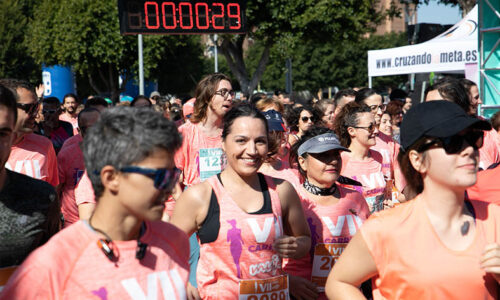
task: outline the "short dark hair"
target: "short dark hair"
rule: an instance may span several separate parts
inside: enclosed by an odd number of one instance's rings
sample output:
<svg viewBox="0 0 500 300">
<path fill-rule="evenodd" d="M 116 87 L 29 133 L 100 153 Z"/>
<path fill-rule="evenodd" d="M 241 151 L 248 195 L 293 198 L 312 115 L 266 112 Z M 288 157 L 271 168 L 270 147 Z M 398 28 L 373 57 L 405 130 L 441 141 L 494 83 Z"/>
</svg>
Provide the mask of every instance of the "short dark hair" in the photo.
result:
<svg viewBox="0 0 500 300">
<path fill-rule="evenodd" d="M 334 130 L 337 135 L 341 145 L 345 147 L 349 147 L 351 143 L 351 139 L 350 135 L 348 131 L 348 127 L 356 127 L 359 123 L 359 113 L 372 113 L 369 107 L 363 104 L 354 101 L 346 104 L 341 110 L 335 118 L 334 123 Z"/>
<path fill-rule="evenodd" d="M 150 99 L 143 95 L 139 95 L 135 97 L 134 97 L 130 104 L 131 107 L 134 107 L 136 102 L 140 100 L 146 100 L 149 104 L 149 106 L 152 106 L 152 101 L 151 103 Z"/>
<path fill-rule="evenodd" d="M 344 97 L 355 97 L 356 95 L 356 91 L 352 89 L 341 89 L 343 90 L 339 90 L 334 96 L 334 100 L 336 108 L 339 104 L 340 100 Z"/>
<path fill-rule="evenodd" d="M 109 105 L 107 101 L 104 98 L 100 97 L 96 96 L 98 97 L 94 97 L 87 100 L 85 104 L 85 108 L 100 106 L 108 107 Z"/>
<path fill-rule="evenodd" d="M 376 94 L 379 95 L 374 89 L 368 88 L 363 88 L 356 92 L 355 99 L 354 101 L 357 103 L 364 104 L 365 99 L 371 96 Z"/>
<path fill-rule="evenodd" d="M 125 107 L 121 106 L 108 109 L 103 111 L 98 122 L 90 128 L 85 136 L 82 146 L 86 168 L 93 187 L 96 199 L 100 197 L 104 190 L 100 176 L 100 171 L 105 166 L 109 165 L 118 170 L 127 165 L 143 161 L 155 151 L 162 148 L 167 151 L 173 156 L 175 152 L 181 145 L 182 139 L 174 123 L 166 119 L 160 113 L 148 108 Z"/>
<path fill-rule="evenodd" d="M 10 89 L 13 93 L 16 99 L 16 101 L 20 101 L 17 93 L 17 89 L 19 88 L 23 88 L 28 90 L 34 94 L 35 96 L 36 94 L 34 87 L 30 83 L 24 80 L 15 79 L 11 78 L 6 78 L 8 79 L 0 79 L 0 84 Z"/>
<path fill-rule="evenodd" d="M 56 97 L 46 97 L 48 98 L 43 98 L 43 99 L 42 103 L 45 104 L 55 105 L 60 106 L 61 103 L 60 102 L 58 98 Z"/>
<path fill-rule="evenodd" d="M 16 97 L 14 93 L 8 88 L 0 84 L 0 104 L 5 106 L 13 115 L 14 119 L 14 125 L 17 121 L 17 112 Z"/>
<path fill-rule="evenodd" d="M 66 98 L 74 98 L 77 104 L 81 103 L 80 102 L 80 101 L 77 95 L 73 93 L 69 93 L 65 95 L 64 95 L 62 104 L 63 103 L 64 105 Z"/>
<path fill-rule="evenodd" d="M 267 121 L 265 117 L 255 106 L 245 103 L 241 103 L 232 107 L 224 116 L 223 121 L 223 125 L 222 138 L 224 141 L 231 131 L 231 128 L 235 120 L 241 117 L 250 117 L 260 119 L 264 123 L 267 135 L 268 133 L 268 126 Z"/>
<path fill-rule="evenodd" d="M 472 104 L 471 104 L 469 96 L 469 91 L 461 84 L 459 80 L 451 77 L 445 77 L 435 82 L 437 83 L 428 87 L 425 91 L 425 99 L 428 93 L 433 90 L 437 90 L 442 97 L 446 100 L 453 102 L 461 107 L 465 112 L 469 113 Z"/>
<path fill-rule="evenodd" d="M 87 107 L 85 108 L 79 112 L 77 117 L 78 123 L 79 128 L 81 128 L 81 124 L 80 122 L 81 116 L 87 113 L 94 112 L 96 112 L 100 114 L 100 111 L 97 109 L 93 107 Z"/>
<path fill-rule="evenodd" d="M 404 91 L 400 89 L 393 89 L 390 94 L 389 97 L 390 100 L 399 100 L 405 102 L 406 98 L 407 96 L 408 98 L 408 94 Z"/>
<path fill-rule="evenodd" d="M 322 134 L 329 133 L 334 133 L 333 131 L 325 127 L 317 126 L 313 126 L 291 147 L 290 152 L 289 162 L 291 166 L 297 165 L 299 172 L 304 179 L 307 174 L 300 166 L 298 162 L 298 150 L 301 145 L 308 140 Z M 302 157 L 307 158 L 308 154 L 307 152 L 302 155 Z"/>
</svg>

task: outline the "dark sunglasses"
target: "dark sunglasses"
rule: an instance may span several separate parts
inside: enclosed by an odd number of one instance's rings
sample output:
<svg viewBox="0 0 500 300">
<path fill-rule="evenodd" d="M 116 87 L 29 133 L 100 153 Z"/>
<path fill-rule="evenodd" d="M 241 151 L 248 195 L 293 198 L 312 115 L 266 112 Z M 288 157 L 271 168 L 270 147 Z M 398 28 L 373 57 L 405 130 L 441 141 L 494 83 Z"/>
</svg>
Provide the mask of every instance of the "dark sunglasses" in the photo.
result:
<svg viewBox="0 0 500 300">
<path fill-rule="evenodd" d="M 21 109 L 22 110 L 28 114 L 33 114 L 38 108 L 40 103 L 38 102 L 34 102 L 36 103 L 26 104 L 20 103 L 16 103 L 17 108 Z"/>
<path fill-rule="evenodd" d="M 170 191 L 173 189 L 179 178 L 180 170 L 176 168 L 170 169 L 165 168 L 157 169 L 144 168 L 136 166 L 127 166 L 120 169 L 121 172 L 126 173 L 136 173 L 144 175 L 153 179 L 155 188 L 159 190 L 163 190 Z"/>
<path fill-rule="evenodd" d="M 362 129 L 363 129 L 367 130 L 370 134 L 374 132 L 376 128 L 376 125 L 372 123 L 373 124 L 369 124 L 371 125 L 366 127 L 358 126 L 353 126 L 353 128 Z"/>
<path fill-rule="evenodd" d="M 484 139 L 484 131 L 471 131 L 462 135 L 458 134 L 450 137 L 442 138 L 435 138 L 431 141 L 422 145 L 418 150 L 418 152 L 422 152 L 427 150 L 433 146 L 436 145 L 443 147 L 447 154 L 456 154 L 460 152 L 463 148 L 464 142 L 466 142 L 476 150 L 480 149 L 483 145 Z"/>
<path fill-rule="evenodd" d="M 311 122 L 315 122 L 315 118 L 314 117 L 310 117 L 304 116 L 305 117 L 301 117 L 301 120 L 304 122 L 309 122 L 307 121 L 311 120 Z"/>
</svg>

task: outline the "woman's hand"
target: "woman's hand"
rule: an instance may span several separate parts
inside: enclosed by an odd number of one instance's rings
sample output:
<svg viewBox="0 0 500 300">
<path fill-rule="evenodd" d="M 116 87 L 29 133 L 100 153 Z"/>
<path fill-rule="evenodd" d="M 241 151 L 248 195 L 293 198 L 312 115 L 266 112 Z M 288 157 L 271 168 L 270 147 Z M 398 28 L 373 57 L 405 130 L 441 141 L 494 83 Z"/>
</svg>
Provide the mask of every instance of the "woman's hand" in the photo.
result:
<svg viewBox="0 0 500 300">
<path fill-rule="evenodd" d="M 499 284 L 500 282 L 500 244 L 493 243 L 485 246 L 485 250 L 484 250 L 480 260 L 481 268 L 485 270 L 488 273 L 492 274 Z"/>
<path fill-rule="evenodd" d="M 289 275 L 289 283 L 290 293 L 295 299 L 300 300 L 310 300 L 317 299 L 319 295 L 317 291 L 317 285 L 303 278 L 297 276 Z"/>
<path fill-rule="evenodd" d="M 201 298 L 199 295 L 199 293 L 196 287 L 195 287 L 190 283 L 188 282 L 186 291 L 187 293 L 187 299 L 190 300 L 201 300 Z"/>
<path fill-rule="evenodd" d="M 296 237 L 284 235 L 276 239 L 275 240 L 273 244 L 273 248 L 280 256 L 284 258 L 288 258 L 295 257 L 299 244 Z"/>
</svg>

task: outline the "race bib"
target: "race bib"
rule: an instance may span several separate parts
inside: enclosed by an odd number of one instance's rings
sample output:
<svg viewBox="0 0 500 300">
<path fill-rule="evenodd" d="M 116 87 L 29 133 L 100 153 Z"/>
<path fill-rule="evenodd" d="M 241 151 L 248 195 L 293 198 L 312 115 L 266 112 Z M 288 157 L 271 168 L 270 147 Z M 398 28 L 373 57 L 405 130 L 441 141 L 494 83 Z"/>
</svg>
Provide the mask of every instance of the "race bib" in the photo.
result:
<svg viewBox="0 0 500 300">
<path fill-rule="evenodd" d="M 211 177 L 221 172 L 223 165 L 222 159 L 223 155 L 223 152 L 221 148 L 204 148 L 199 150 L 199 165 L 200 181 L 202 182 Z"/>
<path fill-rule="evenodd" d="M 245 280 L 239 280 L 239 300 L 289 300 L 288 275 L 282 275 L 265 279 Z"/>
<path fill-rule="evenodd" d="M 312 272 L 311 281 L 317 285 L 319 292 L 324 292 L 327 278 L 333 266 L 337 260 L 340 256 L 347 245 L 347 243 L 331 243 L 327 244 L 318 244 L 315 246 Z"/>
</svg>

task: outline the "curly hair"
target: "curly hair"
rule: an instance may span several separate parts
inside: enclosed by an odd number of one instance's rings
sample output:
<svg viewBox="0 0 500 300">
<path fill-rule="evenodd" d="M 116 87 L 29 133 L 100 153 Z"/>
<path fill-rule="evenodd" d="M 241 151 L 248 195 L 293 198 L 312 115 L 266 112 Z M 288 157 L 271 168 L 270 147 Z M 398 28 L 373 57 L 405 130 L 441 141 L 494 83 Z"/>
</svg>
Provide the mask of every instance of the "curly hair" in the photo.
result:
<svg viewBox="0 0 500 300">
<path fill-rule="evenodd" d="M 368 106 L 361 104 L 357 102 L 351 102 L 346 104 L 335 118 L 334 125 L 334 130 L 338 137 L 341 144 L 345 147 L 349 147 L 351 143 L 351 138 L 347 128 L 357 126 L 359 123 L 359 114 L 364 113 L 371 113 L 370 109 Z"/>
<path fill-rule="evenodd" d="M 313 117 L 315 121 L 316 122 L 320 120 L 317 110 L 316 110 L 311 107 L 306 105 L 307 106 L 302 106 L 296 107 L 291 110 L 289 115 L 286 119 L 290 128 L 291 131 L 299 131 L 298 127 L 300 115 L 304 110 L 309 112 Z"/>
</svg>

